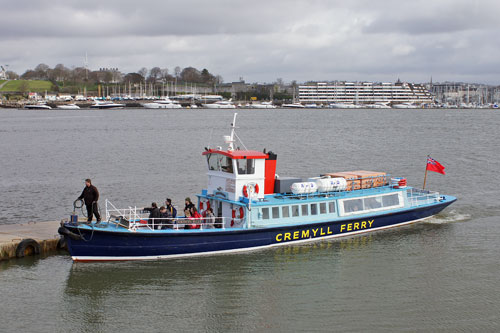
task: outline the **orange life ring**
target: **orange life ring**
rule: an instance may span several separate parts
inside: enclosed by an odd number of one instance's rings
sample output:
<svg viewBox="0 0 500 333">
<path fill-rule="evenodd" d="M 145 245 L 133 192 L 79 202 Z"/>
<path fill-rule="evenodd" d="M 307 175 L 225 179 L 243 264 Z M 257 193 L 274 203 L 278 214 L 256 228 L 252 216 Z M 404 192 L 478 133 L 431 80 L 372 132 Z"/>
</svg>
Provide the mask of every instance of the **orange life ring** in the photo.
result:
<svg viewBox="0 0 500 333">
<path fill-rule="evenodd" d="M 246 185 L 243 186 L 243 191 L 242 191 L 244 196 L 248 198 L 249 194 L 248 190 L 248 186 Z M 254 184 L 256 185 L 253 185 L 254 191 L 254 193 L 258 194 L 259 192 L 259 188 L 258 184 Z M 249 186 L 252 186 L 252 184 L 249 184 Z"/>
<path fill-rule="evenodd" d="M 240 207 L 239 210 L 239 219 L 243 219 L 244 217 L 244 211 L 243 207 Z"/>
</svg>

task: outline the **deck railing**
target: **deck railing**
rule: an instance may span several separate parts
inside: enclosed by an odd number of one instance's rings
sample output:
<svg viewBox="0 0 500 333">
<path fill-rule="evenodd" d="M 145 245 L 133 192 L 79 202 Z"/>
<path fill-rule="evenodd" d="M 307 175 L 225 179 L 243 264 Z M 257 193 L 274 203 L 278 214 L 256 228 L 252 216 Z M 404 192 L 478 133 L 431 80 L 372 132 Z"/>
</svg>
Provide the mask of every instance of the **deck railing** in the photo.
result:
<svg viewBox="0 0 500 333">
<path fill-rule="evenodd" d="M 434 192 L 426 190 L 419 189 L 413 188 L 411 188 L 407 190 L 408 201 L 411 207 L 419 206 L 424 205 L 431 204 L 440 201 L 441 197 L 440 198 L 439 192 Z"/>
<path fill-rule="evenodd" d="M 223 217 L 204 217 L 198 218 L 182 216 L 174 218 L 149 218 L 149 213 L 140 208 L 132 207 L 121 209 L 116 208 L 110 201 L 106 199 L 106 221 L 131 230 L 140 230 L 145 229 L 156 230 L 171 229 L 175 230 L 194 229 L 211 229 L 218 228 L 225 229 L 227 218 Z M 232 219 L 232 224 L 237 226 L 244 225 L 245 219 Z"/>
</svg>

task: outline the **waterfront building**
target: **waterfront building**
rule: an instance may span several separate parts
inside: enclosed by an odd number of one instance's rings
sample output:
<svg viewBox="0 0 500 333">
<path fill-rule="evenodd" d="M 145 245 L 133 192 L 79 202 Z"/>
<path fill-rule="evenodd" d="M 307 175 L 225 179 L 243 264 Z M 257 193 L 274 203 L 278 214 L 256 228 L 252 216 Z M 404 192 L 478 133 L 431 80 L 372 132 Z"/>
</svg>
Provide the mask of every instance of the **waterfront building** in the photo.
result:
<svg viewBox="0 0 500 333">
<path fill-rule="evenodd" d="M 424 85 L 401 82 L 399 80 L 395 83 L 352 82 L 331 82 L 333 83 L 318 82 L 313 84 L 301 85 L 298 88 L 299 101 L 304 104 L 309 103 L 326 104 L 339 103 L 359 105 L 363 105 L 380 103 L 395 104 L 405 103 L 422 104 L 429 104 L 433 102 L 433 97 Z"/>
</svg>

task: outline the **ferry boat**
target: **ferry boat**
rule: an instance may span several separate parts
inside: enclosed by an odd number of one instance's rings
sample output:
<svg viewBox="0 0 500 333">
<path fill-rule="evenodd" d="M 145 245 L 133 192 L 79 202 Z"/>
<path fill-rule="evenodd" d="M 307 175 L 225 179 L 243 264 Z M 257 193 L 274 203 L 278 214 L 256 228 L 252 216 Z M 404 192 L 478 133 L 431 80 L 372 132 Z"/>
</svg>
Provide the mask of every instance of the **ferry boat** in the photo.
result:
<svg viewBox="0 0 500 333">
<path fill-rule="evenodd" d="M 70 220 L 61 223 L 60 234 L 65 236 L 72 259 L 77 261 L 151 260 L 176 257 L 245 251 L 353 235 L 414 223 L 435 215 L 455 201 L 455 197 L 407 186 L 406 179 L 397 177 L 392 178 L 385 173 L 368 171 L 332 172 L 314 176 L 305 181 L 289 177 L 277 177 L 276 172 L 277 155 L 271 152 L 235 149 L 236 114 L 234 114 L 231 135 L 224 137 L 228 149 L 206 148 L 202 155 L 206 158 L 208 185 L 197 196 L 197 208 L 202 214 L 196 217 L 180 216 L 173 218 L 149 219 L 138 207 L 119 209 L 106 199 L 105 219 L 99 223 L 78 223 L 78 218 L 72 215 Z M 212 209 L 214 214 L 204 214 Z"/>
</svg>

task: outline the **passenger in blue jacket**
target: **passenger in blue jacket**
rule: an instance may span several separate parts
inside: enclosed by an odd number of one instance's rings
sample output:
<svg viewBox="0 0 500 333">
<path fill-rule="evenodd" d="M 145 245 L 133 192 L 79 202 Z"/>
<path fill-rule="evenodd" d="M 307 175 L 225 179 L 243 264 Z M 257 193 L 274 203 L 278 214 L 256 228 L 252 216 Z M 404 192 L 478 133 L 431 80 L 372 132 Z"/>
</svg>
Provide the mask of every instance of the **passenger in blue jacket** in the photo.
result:
<svg viewBox="0 0 500 333">
<path fill-rule="evenodd" d="M 169 214 L 171 218 L 176 218 L 177 212 L 176 208 L 172 205 L 172 202 L 170 198 L 167 198 L 165 202 L 166 206 L 167 214 Z"/>
</svg>

